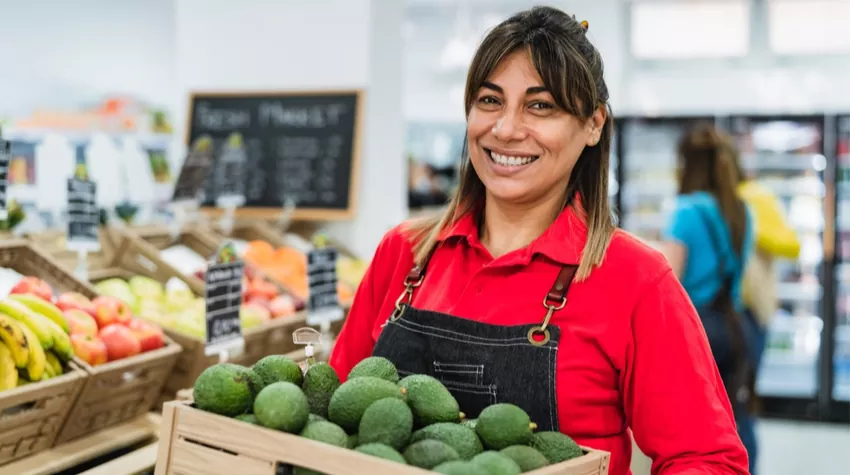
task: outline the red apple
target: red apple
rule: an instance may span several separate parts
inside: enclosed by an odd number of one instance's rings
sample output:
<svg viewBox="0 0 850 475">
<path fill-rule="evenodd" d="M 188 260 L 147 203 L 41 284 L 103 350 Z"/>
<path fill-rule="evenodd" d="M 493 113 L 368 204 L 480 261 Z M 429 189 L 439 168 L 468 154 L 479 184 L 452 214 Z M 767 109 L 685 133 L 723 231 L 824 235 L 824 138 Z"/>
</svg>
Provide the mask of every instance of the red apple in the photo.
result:
<svg viewBox="0 0 850 475">
<path fill-rule="evenodd" d="M 100 329 L 99 336 L 105 344 L 109 361 L 114 361 L 136 355 L 142 352 L 141 345 L 138 339 L 132 330 L 125 326 L 120 324 L 112 324 Z"/>
<path fill-rule="evenodd" d="M 57 307 L 64 311 L 74 309 L 80 310 L 94 317 L 95 315 L 95 307 L 91 300 L 79 293 L 73 292 L 66 292 L 58 295 L 56 302 Z"/>
<path fill-rule="evenodd" d="M 104 342 L 96 336 L 77 334 L 72 334 L 70 337 L 75 355 L 84 361 L 93 366 L 106 363 L 108 360 L 107 348 Z"/>
<path fill-rule="evenodd" d="M 275 298 L 268 304 L 273 318 L 277 318 L 287 316 L 295 313 L 295 304 L 292 298 L 288 295 L 280 295 Z"/>
<path fill-rule="evenodd" d="M 128 327 L 136 336 L 140 343 L 141 351 L 145 352 L 159 348 L 162 348 L 165 344 L 165 339 L 163 331 L 155 325 L 140 319 L 133 318 L 129 324 Z"/>
<path fill-rule="evenodd" d="M 129 323 L 132 318 L 132 313 L 128 305 L 123 301 L 114 297 L 104 296 L 100 296 L 95 298 L 92 302 L 95 308 L 95 314 L 94 316 L 97 321 L 99 328 L 102 329 L 114 323 L 125 325 Z"/>
<path fill-rule="evenodd" d="M 79 309 L 69 309 L 62 312 L 68 323 L 71 335 L 79 334 L 82 335 L 97 336 L 98 332 L 98 324 L 94 317 L 87 313 Z"/>
<path fill-rule="evenodd" d="M 24 294 L 31 293 L 48 302 L 52 302 L 53 294 L 52 287 L 44 281 L 36 277 L 26 276 L 13 287 L 10 292 L 12 294 Z"/>
</svg>

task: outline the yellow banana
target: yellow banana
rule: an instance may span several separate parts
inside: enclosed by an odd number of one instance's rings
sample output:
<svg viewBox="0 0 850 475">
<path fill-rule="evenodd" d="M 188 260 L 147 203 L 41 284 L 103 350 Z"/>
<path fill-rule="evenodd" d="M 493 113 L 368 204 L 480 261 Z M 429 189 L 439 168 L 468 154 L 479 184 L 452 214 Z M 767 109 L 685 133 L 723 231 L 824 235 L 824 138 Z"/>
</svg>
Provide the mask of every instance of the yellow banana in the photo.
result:
<svg viewBox="0 0 850 475">
<path fill-rule="evenodd" d="M 69 334 L 69 325 L 61 310 L 57 306 L 34 295 L 30 294 L 10 294 L 9 298 L 25 305 L 31 310 L 40 314 L 57 324 L 63 330 L 65 334 Z"/>
<path fill-rule="evenodd" d="M 56 376 L 54 369 L 50 364 L 46 364 L 44 370 L 42 379 L 44 380 L 52 378 Z"/>
<path fill-rule="evenodd" d="M 29 358 L 29 350 L 27 340 L 21 329 L 22 325 L 14 319 L 0 312 L 0 338 L 6 345 L 10 351 L 13 359 L 17 368 L 26 368 Z"/>
<path fill-rule="evenodd" d="M 64 374 L 62 364 L 56 355 L 51 351 L 45 352 L 46 360 L 53 376 L 59 376 Z"/>
<path fill-rule="evenodd" d="M 5 344 L 0 343 L 0 391 L 17 387 L 19 379 L 17 370 L 15 366 L 15 362 L 9 349 Z"/>
<path fill-rule="evenodd" d="M 52 321 L 46 321 L 47 325 L 51 332 L 53 337 L 53 345 L 52 350 L 61 361 L 65 362 L 71 359 L 74 355 L 73 347 L 69 335 L 63 332 L 62 328 Z"/>
<path fill-rule="evenodd" d="M 54 343 L 53 335 L 48 326 L 50 320 L 46 317 L 32 310 L 22 303 L 11 299 L 0 300 L 0 312 L 4 313 L 27 326 L 37 337 L 39 343 L 43 349 L 51 349 Z"/>
<path fill-rule="evenodd" d="M 46 365 L 46 358 L 45 351 L 39 343 L 38 338 L 32 330 L 25 325 L 20 325 L 22 331 L 27 338 L 29 351 L 29 360 L 26 368 L 29 381 L 39 381 L 43 377 Z"/>
</svg>

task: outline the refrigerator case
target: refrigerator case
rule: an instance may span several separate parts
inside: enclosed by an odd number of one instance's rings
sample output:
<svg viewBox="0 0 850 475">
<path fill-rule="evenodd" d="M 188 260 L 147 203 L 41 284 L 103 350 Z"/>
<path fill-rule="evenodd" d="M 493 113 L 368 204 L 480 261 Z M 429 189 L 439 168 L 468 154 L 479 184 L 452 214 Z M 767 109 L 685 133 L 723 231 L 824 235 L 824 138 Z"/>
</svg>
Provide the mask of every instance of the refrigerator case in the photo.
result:
<svg viewBox="0 0 850 475">
<path fill-rule="evenodd" d="M 836 323 L 834 335 L 833 374 L 833 385 L 832 398 L 843 403 L 850 401 L 850 116 L 839 116 L 837 120 L 837 140 L 836 155 L 837 159 L 836 178 L 837 203 L 836 210 L 837 215 L 836 224 L 837 229 L 836 264 L 835 274 L 836 278 Z"/>
<path fill-rule="evenodd" d="M 797 260 L 776 260 L 775 267 L 779 281 L 777 292 L 780 308 L 769 326 L 765 351 L 756 384 L 756 391 L 765 401 L 765 410 L 771 413 L 770 398 L 812 401 L 819 396 L 818 362 L 823 329 L 822 300 L 824 288 L 821 278 L 824 261 L 825 171 L 827 167 L 827 160 L 824 154 L 824 121 L 822 117 L 733 117 L 729 123 L 741 154 L 741 164 L 746 175 L 773 190 L 783 203 L 789 221 L 796 230 L 801 242 L 801 252 Z"/>
<path fill-rule="evenodd" d="M 621 145 L 620 152 L 620 179 L 621 227 L 640 238 L 651 243 L 656 243 L 661 240 L 661 235 L 674 205 L 677 192 L 677 144 L 684 133 L 691 127 L 702 122 L 714 123 L 715 119 L 711 117 L 688 117 L 642 118 L 624 118 L 620 127 L 619 140 Z"/>
</svg>

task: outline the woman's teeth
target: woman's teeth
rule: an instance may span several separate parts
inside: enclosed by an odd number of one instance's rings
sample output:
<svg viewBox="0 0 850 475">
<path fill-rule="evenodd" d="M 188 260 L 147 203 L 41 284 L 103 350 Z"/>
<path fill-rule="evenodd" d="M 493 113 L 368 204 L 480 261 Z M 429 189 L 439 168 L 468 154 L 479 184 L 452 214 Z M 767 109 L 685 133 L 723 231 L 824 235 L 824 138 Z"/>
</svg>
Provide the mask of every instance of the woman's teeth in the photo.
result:
<svg viewBox="0 0 850 475">
<path fill-rule="evenodd" d="M 503 155 L 490 151 L 489 153 L 492 160 L 498 164 L 504 166 L 520 166 L 528 164 L 534 161 L 539 158 L 539 156 L 523 157 L 519 157 Z"/>
</svg>

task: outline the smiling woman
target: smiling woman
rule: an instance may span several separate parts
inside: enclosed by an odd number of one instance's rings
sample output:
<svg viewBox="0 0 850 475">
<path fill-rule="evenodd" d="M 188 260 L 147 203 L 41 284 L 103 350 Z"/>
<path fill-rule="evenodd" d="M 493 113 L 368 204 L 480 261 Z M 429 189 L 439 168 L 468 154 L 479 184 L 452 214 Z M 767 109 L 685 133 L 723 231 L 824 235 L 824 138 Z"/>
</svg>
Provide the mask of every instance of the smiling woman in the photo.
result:
<svg viewBox="0 0 850 475">
<path fill-rule="evenodd" d="M 370 354 L 391 359 L 400 374 L 427 374 L 444 383 L 469 419 L 495 403 L 510 403 L 523 408 L 541 431 L 559 431 L 573 437 L 578 443 L 611 453 L 610 475 L 628 474 L 633 437 L 653 462 L 653 474 L 747 474 L 747 456 L 736 433 L 730 405 L 696 312 L 664 257 L 614 226 L 608 199 L 608 167 L 613 117 L 610 113 L 601 57 L 587 37 L 587 24 L 554 8 L 538 7 L 514 15 L 491 30 L 476 52 L 467 77 L 465 100 L 467 134 L 459 186 L 443 216 L 402 224 L 385 235 L 362 282 L 330 360 L 341 376 Z"/>
</svg>

